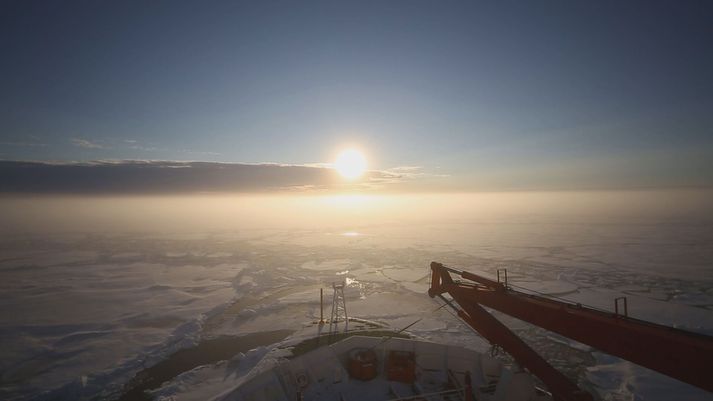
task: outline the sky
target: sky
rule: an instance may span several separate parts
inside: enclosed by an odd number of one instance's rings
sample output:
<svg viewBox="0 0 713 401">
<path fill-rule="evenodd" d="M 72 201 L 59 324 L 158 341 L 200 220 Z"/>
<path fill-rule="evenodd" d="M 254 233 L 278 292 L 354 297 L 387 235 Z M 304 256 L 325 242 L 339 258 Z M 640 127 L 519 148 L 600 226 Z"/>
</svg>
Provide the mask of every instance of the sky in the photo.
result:
<svg viewBox="0 0 713 401">
<path fill-rule="evenodd" d="M 322 171 L 341 149 L 353 146 L 365 152 L 371 172 L 362 180 L 370 189 L 395 186 L 402 190 L 451 191 L 713 187 L 713 5 L 707 1 L 628 1 L 453 2 L 413 1 L 348 2 L 122 1 L 2 1 L 0 11 L 0 192 L 55 191 L 51 178 L 60 175 L 69 183 L 77 170 L 100 181 L 97 164 L 128 182 L 142 181 L 137 175 L 182 163 L 182 173 L 201 166 L 204 175 L 230 167 L 244 174 L 277 166 L 300 179 L 272 181 L 259 174 L 247 188 L 324 188 L 335 182 Z M 195 181 L 181 175 L 179 189 Z"/>
</svg>

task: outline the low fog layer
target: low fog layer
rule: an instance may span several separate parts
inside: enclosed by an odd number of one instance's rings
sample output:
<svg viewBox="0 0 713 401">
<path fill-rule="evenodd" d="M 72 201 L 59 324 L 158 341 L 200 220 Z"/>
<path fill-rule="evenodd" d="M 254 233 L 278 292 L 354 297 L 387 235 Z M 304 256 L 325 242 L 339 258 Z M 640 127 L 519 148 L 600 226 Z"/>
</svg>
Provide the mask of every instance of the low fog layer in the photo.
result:
<svg viewBox="0 0 713 401">
<path fill-rule="evenodd" d="M 526 216 L 530 218 L 578 220 L 584 219 L 602 222 L 624 218 L 648 222 L 683 218 L 695 221 L 707 221 L 713 219 L 713 191 L 676 190 L 672 191 L 618 191 L 474 193 L 469 194 L 337 195 L 205 195 L 155 196 L 16 196 L 0 198 L 0 225 L 5 232 L 60 231 L 103 231 L 108 230 L 171 231 L 269 229 L 301 229 L 356 228 L 370 225 L 457 222 L 505 217 Z"/>
</svg>

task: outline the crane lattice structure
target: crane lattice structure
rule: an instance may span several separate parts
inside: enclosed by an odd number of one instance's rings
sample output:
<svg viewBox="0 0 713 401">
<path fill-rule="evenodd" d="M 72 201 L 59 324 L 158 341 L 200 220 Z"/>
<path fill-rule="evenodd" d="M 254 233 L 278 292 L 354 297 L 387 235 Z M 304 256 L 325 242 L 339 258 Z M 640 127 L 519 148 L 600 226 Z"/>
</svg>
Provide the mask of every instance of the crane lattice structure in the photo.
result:
<svg viewBox="0 0 713 401">
<path fill-rule="evenodd" d="M 333 291 L 334 289 L 331 316 L 330 320 L 329 335 L 335 334 L 339 332 L 339 322 L 344 320 L 344 330 L 346 331 L 348 327 L 348 318 L 344 293 L 344 283 L 333 283 Z"/>
</svg>

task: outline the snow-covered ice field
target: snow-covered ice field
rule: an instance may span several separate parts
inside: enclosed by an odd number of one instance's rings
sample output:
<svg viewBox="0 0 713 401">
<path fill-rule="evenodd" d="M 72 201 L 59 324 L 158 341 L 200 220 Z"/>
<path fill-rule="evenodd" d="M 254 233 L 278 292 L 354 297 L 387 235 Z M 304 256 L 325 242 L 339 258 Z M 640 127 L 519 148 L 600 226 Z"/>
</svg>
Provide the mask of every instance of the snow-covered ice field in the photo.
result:
<svg viewBox="0 0 713 401">
<path fill-rule="evenodd" d="M 26 233 L 2 236 L 0 249 L 0 400 L 102 399 L 118 396 L 122 387 L 136 372 L 161 360 L 174 351 L 197 344 L 201 339 L 282 329 L 295 330 L 319 316 L 319 287 L 323 287 L 329 300 L 331 282 L 346 280 L 349 314 L 401 328 L 420 318 L 424 319 L 409 330 L 422 337 L 487 351 L 489 346 L 455 318 L 426 295 L 429 263 L 434 260 L 456 267 L 491 275 L 499 268 L 507 267 L 511 283 L 611 311 L 614 297 L 627 295 L 631 316 L 713 335 L 713 223 L 694 220 L 635 221 L 574 219 L 555 221 L 534 216 L 527 218 L 498 218 L 436 224 L 393 224 L 340 227 L 325 229 L 195 231 L 180 234 L 155 232 Z M 558 367 L 606 400 L 706 400 L 712 395 L 513 319 L 504 319 Z M 155 393 L 189 400 L 186 384 L 215 383 L 216 393 L 223 390 L 210 372 L 220 370 L 220 364 L 191 370 Z M 239 357 L 253 361 L 265 350 Z"/>
</svg>

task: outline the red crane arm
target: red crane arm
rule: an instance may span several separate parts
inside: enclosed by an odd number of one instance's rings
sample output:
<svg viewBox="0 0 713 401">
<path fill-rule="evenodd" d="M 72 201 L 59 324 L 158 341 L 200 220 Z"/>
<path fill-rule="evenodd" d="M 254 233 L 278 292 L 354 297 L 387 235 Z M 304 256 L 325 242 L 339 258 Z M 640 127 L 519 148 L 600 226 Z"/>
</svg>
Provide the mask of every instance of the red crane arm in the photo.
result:
<svg viewBox="0 0 713 401">
<path fill-rule="evenodd" d="M 713 338 L 703 335 L 596 310 L 576 304 L 572 304 L 508 289 L 503 283 L 447 267 L 434 261 L 431 265 L 432 277 L 429 295 L 434 297 L 447 292 L 472 319 L 462 318 L 472 327 L 493 343 L 500 345 L 522 365 L 540 378 L 554 394 L 564 399 L 571 399 L 564 393 L 566 386 L 559 384 L 551 372 L 536 369 L 535 359 L 512 347 L 513 340 L 506 334 L 492 332 L 490 319 L 500 322 L 481 307 L 486 306 L 588 345 L 609 354 L 614 355 L 709 391 L 713 391 L 713 382 L 710 369 L 713 365 Z M 450 273 L 454 273 L 473 282 L 454 282 Z M 485 318 L 482 314 L 487 314 L 490 318 Z M 471 311 L 478 316 L 470 315 Z"/>
</svg>

